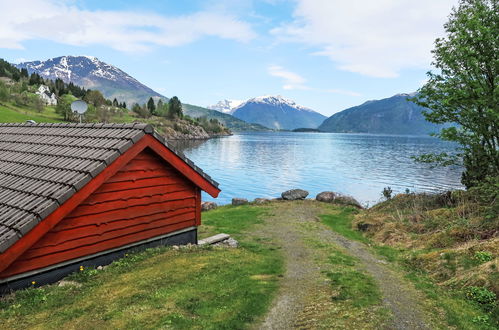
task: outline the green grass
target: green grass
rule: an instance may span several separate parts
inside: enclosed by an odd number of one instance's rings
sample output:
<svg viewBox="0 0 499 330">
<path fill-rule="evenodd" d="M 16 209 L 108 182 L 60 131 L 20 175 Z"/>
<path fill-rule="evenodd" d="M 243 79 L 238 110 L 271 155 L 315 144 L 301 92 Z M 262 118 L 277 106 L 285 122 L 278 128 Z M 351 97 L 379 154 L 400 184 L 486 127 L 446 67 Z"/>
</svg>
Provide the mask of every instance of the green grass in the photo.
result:
<svg viewBox="0 0 499 330">
<path fill-rule="evenodd" d="M 263 223 L 262 216 L 268 212 L 268 209 L 264 207 L 257 207 L 246 205 L 234 207 L 235 206 L 223 206 L 209 212 L 203 213 L 203 225 L 200 229 L 199 235 L 202 237 L 221 232 L 237 236 L 242 233 L 253 225 Z"/>
<path fill-rule="evenodd" d="M 22 123 L 28 120 L 33 120 L 37 122 L 60 122 L 63 120 L 55 112 L 54 108 L 50 107 L 45 107 L 42 112 L 36 112 L 35 110 L 28 108 L 15 106 L 9 103 L 7 104 L 0 104 L 0 122 L 5 123 Z"/>
<path fill-rule="evenodd" d="M 334 207 L 333 205 L 331 213 L 325 214 L 320 216 L 322 222 L 338 233 L 350 239 L 366 243 L 370 241 L 366 238 L 359 232 L 352 229 L 352 221 L 355 214 L 358 213 L 358 209 L 347 207 Z"/>
<path fill-rule="evenodd" d="M 342 267 L 334 267 L 335 271 L 330 271 L 325 274 L 331 281 L 332 286 L 340 292 L 332 300 L 344 300 L 349 302 L 353 307 L 364 307 L 381 305 L 382 301 L 381 294 L 373 278 L 356 268 L 357 262 L 355 258 L 344 253 L 338 249 L 330 249 L 329 262 L 333 265 Z"/>
<path fill-rule="evenodd" d="M 454 290 L 445 290 L 433 283 L 429 277 L 422 271 L 408 269 L 407 278 L 414 283 L 416 288 L 424 293 L 429 302 L 436 309 L 443 309 L 445 313 L 446 323 L 459 329 L 497 329 L 498 326 L 494 324 L 493 316 L 482 311 L 480 307 L 465 299 L 462 293 Z"/>
<path fill-rule="evenodd" d="M 330 303 L 329 308 L 325 306 L 325 301 L 317 301 L 317 309 L 323 312 L 316 316 L 319 321 L 317 328 L 322 329 L 379 329 L 385 326 L 390 317 L 390 312 L 383 304 L 380 290 L 372 277 L 359 268 L 359 262 L 357 258 L 347 254 L 342 248 L 332 243 L 326 243 L 317 239 L 316 235 L 318 228 L 316 223 L 301 224 L 305 232 L 310 234 L 305 242 L 316 250 L 314 258 L 321 266 L 322 272 L 329 282 L 328 299 Z"/>
<path fill-rule="evenodd" d="M 243 247 L 236 249 L 206 247 L 175 250 L 170 248 L 157 248 L 130 255 L 113 263 L 104 270 L 86 269 L 68 278 L 82 285 L 61 287 L 53 285 L 23 290 L 0 300 L 1 329 L 52 328 L 74 328 L 97 329 L 105 328 L 138 329 L 172 328 L 177 329 L 241 329 L 247 326 L 266 311 L 278 286 L 278 280 L 283 271 L 282 259 L 277 250 L 265 242 L 261 242 L 239 235 Z M 203 214 L 203 221 L 210 230 L 221 232 L 240 233 L 259 221 L 265 210 L 257 208 L 249 210 L 242 208 L 224 208 Z"/>
<path fill-rule="evenodd" d="M 417 265 L 410 262 L 410 251 L 399 249 L 384 245 L 378 245 L 371 241 L 360 232 L 353 229 L 352 222 L 356 211 L 352 209 L 344 209 L 334 210 L 333 208 L 333 213 L 322 215 L 321 220 L 332 229 L 345 237 L 365 243 L 372 247 L 372 250 L 379 255 L 385 257 L 397 270 L 406 274 L 406 278 L 410 280 L 419 291 L 423 292 L 426 298 L 426 304 L 429 308 L 434 310 L 443 309 L 447 323 L 459 329 L 494 329 L 499 326 L 496 322 L 493 315 L 482 310 L 479 306 L 465 299 L 463 293 L 456 290 L 450 290 L 440 287 L 431 280 L 427 274 L 417 267 Z M 344 294 L 345 297 L 354 296 L 365 290 L 369 290 L 369 286 L 366 288 L 347 287 L 348 283 L 368 283 L 370 279 L 355 280 L 355 276 L 348 277 L 348 274 L 335 274 L 333 280 L 339 283 L 346 288 Z M 426 251 L 418 251 L 422 253 Z"/>
</svg>

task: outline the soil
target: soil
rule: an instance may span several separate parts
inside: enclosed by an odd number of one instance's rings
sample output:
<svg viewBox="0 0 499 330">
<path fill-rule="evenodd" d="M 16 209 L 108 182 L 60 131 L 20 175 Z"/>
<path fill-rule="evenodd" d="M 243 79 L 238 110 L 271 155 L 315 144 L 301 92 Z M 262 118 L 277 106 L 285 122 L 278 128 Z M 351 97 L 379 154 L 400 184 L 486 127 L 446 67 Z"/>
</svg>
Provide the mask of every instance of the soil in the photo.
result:
<svg viewBox="0 0 499 330">
<path fill-rule="evenodd" d="M 269 311 L 263 320 L 253 328 L 258 329 L 290 329 L 294 328 L 307 329 L 322 328 L 321 318 L 334 316 L 329 311 L 335 308 L 331 298 L 334 290 L 322 271 L 327 266 L 320 262 L 317 249 L 306 242 L 308 236 L 326 244 L 334 244 L 344 249 L 344 252 L 358 259 L 360 269 L 374 278 L 383 296 L 383 305 L 391 314 L 391 318 L 380 327 L 387 329 L 430 329 L 423 313 L 418 292 L 399 274 L 390 268 L 387 262 L 375 256 L 365 244 L 350 240 L 334 232 L 320 222 L 318 216 L 327 212 L 323 203 L 308 201 L 294 202 L 278 202 L 272 204 L 272 214 L 267 217 L 265 223 L 251 233 L 260 237 L 270 239 L 280 246 L 285 259 L 286 270 L 282 279 L 280 289 Z M 364 324 L 352 324 L 357 328 L 372 328 L 379 327 L 364 320 Z M 303 225 L 308 223 L 314 223 L 305 232 Z"/>
</svg>

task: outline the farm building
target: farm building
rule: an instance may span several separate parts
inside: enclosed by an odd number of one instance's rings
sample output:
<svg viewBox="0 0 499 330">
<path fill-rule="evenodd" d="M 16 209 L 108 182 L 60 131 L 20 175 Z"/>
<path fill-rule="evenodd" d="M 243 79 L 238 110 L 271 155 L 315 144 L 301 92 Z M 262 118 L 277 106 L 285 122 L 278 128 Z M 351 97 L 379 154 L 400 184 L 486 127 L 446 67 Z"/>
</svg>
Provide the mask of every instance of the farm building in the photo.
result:
<svg viewBox="0 0 499 330">
<path fill-rule="evenodd" d="M 197 243 L 197 229 L 200 219 L 201 190 L 216 198 L 219 193 L 218 184 L 184 156 L 169 146 L 148 124 L 0 124 L 0 293 L 36 283 L 41 284 L 55 281 L 80 267 L 103 265 L 133 249 L 169 244 Z"/>
</svg>

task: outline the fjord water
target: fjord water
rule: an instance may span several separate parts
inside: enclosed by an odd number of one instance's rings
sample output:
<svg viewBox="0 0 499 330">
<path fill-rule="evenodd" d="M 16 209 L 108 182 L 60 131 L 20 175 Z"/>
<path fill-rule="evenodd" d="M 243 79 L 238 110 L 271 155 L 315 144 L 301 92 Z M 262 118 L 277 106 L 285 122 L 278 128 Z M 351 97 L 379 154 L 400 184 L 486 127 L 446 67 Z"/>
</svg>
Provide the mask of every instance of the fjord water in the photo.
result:
<svg viewBox="0 0 499 330">
<path fill-rule="evenodd" d="M 221 194 L 215 201 L 220 204 L 228 204 L 234 196 L 251 200 L 258 197 L 271 198 L 280 197 L 280 193 L 288 189 L 299 188 L 309 191 L 311 199 L 321 191 L 334 191 L 353 196 L 363 204 L 372 205 L 380 201 L 382 188 L 389 186 L 396 192 L 403 192 L 407 189 L 419 192 L 437 192 L 451 189 L 462 188 L 460 184 L 461 168 L 431 168 L 426 164 L 417 163 L 410 157 L 424 153 L 452 151 L 453 145 L 428 136 L 406 136 L 358 134 L 278 132 L 280 133 L 242 133 L 227 137 L 217 138 L 204 141 L 180 141 L 176 146 L 207 173 L 220 183 Z M 203 194 L 203 200 L 214 200 L 207 195 Z"/>
</svg>

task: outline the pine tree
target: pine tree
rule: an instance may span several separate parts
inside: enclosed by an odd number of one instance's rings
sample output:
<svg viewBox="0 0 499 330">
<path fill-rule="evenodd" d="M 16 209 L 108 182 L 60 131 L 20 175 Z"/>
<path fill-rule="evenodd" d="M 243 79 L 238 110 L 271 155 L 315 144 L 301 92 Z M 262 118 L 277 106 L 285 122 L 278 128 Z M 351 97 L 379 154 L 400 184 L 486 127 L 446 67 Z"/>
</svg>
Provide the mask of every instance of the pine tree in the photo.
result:
<svg viewBox="0 0 499 330">
<path fill-rule="evenodd" d="M 152 97 L 150 97 L 147 103 L 147 108 L 150 114 L 155 115 L 156 113 L 156 108 L 155 103 Z"/>
</svg>

